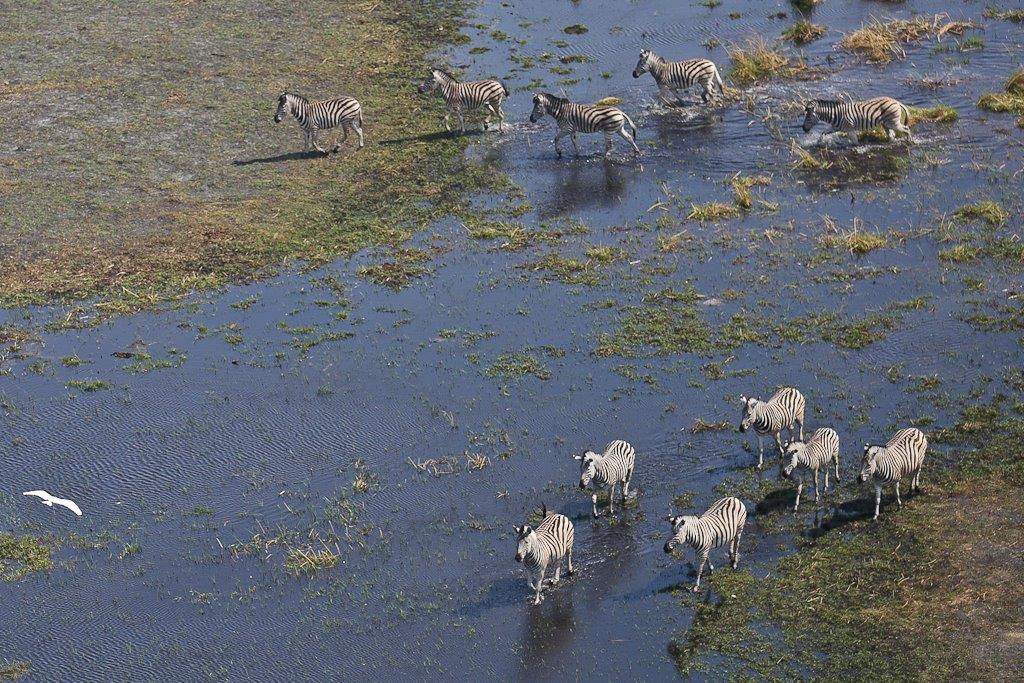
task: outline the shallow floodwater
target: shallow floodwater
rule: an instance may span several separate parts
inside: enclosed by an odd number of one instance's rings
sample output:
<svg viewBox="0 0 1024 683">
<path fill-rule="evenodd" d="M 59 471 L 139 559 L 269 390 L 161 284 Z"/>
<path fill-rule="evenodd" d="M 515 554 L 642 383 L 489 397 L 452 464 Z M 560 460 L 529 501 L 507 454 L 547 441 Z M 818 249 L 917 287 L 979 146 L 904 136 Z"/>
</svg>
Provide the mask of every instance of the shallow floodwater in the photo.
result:
<svg viewBox="0 0 1024 683">
<path fill-rule="evenodd" d="M 773 39 L 793 21 L 790 4 L 726 0 L 713 10 L 690 2 L 485 2 L 472 22 L 471 43 L 445 58 L 468 75 L 500 76 L 512 87 L 507 134 L 486 133 L 470 151 L 474 162 L 502 167 L 525 191 L 526 226 L 584 224 L 589 230 L 512 252 L 497 240 L 473 241 L 457 221 L 442 222 L 415 244 L 439 249 L 430 274 L 395 293 L 355 274 L 376 255 L 195 299 L 179 310 L 133 316 L 84 331 L 44 334 L 1 359 L 0 530 L 83 537 L 61 545 L 51 572 L 0 585 L 0 661 L 31 660 L 30 680 L 496 679 L 661 679 L 679 676 L 668 645 L 689 627 L 693 599 L 682 594 L 693 567 L 663 554 L 666 514 L 702 507 L 775 472 L 754 473 L 751 439 L 735 432 L 741 393 L 763 396 L 779 385 L 798 385 L 808 398 L 808 428 L 831 425 L 842 435 L 843 494 L 794 516 L 752 505 L 741 565 L 764 577 L 797 536 L 832 516 L 836 502 L 869 495 L 851 484 L 861 443 L 881 440 L 911 420 L 942 427 L 957 416 L 957 397 L 998 392 L 1002 369 L 1021 364 L 1016 332 L 978 331 L 962 313 L 1003 301 L 1019 284 L 1014 269 L 985 261 L 954 270 L 936 257 L 946 245 L 933 235 L 941 215 L 981 198 L 1004 202 L 1018 227 L 1022 135 L 1009 115 L 984 115 L 974 105 L 982 91 L 999 89 L 1020 55 L 1020 26 L 982 18 L 979 3 L 909 2 L 898 4 L 829 0 L 812 17 L 830 32 L 804 50 L 809 63 L 830 71 L 821 80 L 776 82 L 748 89 L 750 100 L 672 110 L 656 103 L 653 79 L 630 77 L 641 46 L 671 57 L 708 56 L 728 70 L 725 49 L 700 46 L 711 36 L 724 45 L 758 32 Z M 857 350 L 826 342 L 716 347 L 706 352 L 603 357 L 593 351 L 648 294 L 687 283 L 706 298 L 696 307 L 714 330 L 741 309 L 792 322 L 823 311 L 853 319 L 900 310 L 885 338 Z M 950 104 L 962 115 L 953 126 L 919 124 L 916 146 L 866 144 L 843 152 L 858 172 L 805 175 L 791 170 L 790 138 L 805 139 L 799 100 L 820 93 L 896 97 L 911 106 Z M 581 136 L 584 158 L 554 158 L 552 121 L 528 124 L 531 90 L 565 91 L 579 102 L 619 96 L 640 128 L 641 161 L 632 160 L 619 139 L 612 160 L 600 159 L 601 139 Z M 908 57 L 879 69 L 832 48 L 835 42 L 870 16 L 944 12 L 985 23 L 983 50 L 958 51 L 952 38 L 907 47 Z M 577 573 L 533 607 L 511 533 L 543 503 L 575 521 Z M 589 496 L 578 491 L 574 454 L 618 437 L 637 448 L 636 502 L 616 518 L 591 521 Z M 685 218 L 689 203 L 731 200 L 727 182 L 735 173 L 770 175 L 771 185 L 754 193 L 768 203 L 743 217 L 707 226 Z M 611 246 L 624 252 L 591 283 L 561 283 L 535 265 L 550 252 L 576 257 L 592 246 Z M 841 252 L 816 262 L 827 214 L 840 226 L 903 235 L 861 259 Z M 296 577 L 284 570 L 284 543 L 257 543 L 290 534 L 341 554 L 338 567 Z M 80 519 L 20 496 L 35 487 L 75 499 L 86 514 Z M 492 376 L 502 354 L 526 354 L 542 367 L 523 377 Z M 657 240 L 685 231 L 695 247 L 669 252 Z M 71 380 L 109 380 L 113 388 L 88 393 L 66 385 Z M 941 76 L 949 85 L 925 91 L 910 81 Z M 142 351 L 166 367 L 130 367 Z M 691 433 L 697 419 L 731 428 Z M 726 675 L 714 661 L 697 678 Z M 691 509 L 672 504 L 682 494 L 693 494 Z M 25 323 L 22 312 L 6 312 L 6 322 Z M 473 455 L 488 458 L 480 470 L 467 465 Z M 591 63 L 557 58 L 585 54 Z"/>
</svg>

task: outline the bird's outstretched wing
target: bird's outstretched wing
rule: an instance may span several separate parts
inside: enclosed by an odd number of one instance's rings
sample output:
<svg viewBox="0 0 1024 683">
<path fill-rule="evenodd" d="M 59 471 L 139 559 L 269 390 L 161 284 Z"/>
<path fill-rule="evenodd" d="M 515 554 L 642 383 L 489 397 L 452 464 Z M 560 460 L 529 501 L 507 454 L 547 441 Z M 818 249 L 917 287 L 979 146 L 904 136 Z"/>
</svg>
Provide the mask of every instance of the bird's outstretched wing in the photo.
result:
<svg viewBox="0 0 1024 683">
<path fill-rule="evenodd" d="M 22 494 L 28 496 L 36 496 L 45 500 L 51 499 L 52 497 L 49 493 L 44 490 L 36 490 L 32 491 L 27 491 Z"/>
<path fill-rule="evenodd" d="M 55 498 L 52 503 L 65 507 L 71 511 L 78 516 L 82 516 L 82 511 L 75 502 L 69 499 L 63 499 Z"/>
</svg>

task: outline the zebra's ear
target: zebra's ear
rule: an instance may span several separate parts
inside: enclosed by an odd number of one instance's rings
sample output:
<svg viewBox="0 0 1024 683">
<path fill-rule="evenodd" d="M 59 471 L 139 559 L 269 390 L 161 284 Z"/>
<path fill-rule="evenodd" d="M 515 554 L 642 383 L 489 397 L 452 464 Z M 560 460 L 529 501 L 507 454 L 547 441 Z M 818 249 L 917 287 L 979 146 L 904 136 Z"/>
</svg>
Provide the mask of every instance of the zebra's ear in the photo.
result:
<svg viewBox="0 0 1024 683">
<path fill-rule="evenodd" d="M 583 459 L 583 455 L 579 454 L 574 454 L 573 457 L 576 460 L 581 460 Z"/>
<path fill-rule="evenodd" d="M 748 400 L 748 398 L 744 395 L 740 395 L 740 399 L 743 404 L 746 404 Z"/>
</svg>

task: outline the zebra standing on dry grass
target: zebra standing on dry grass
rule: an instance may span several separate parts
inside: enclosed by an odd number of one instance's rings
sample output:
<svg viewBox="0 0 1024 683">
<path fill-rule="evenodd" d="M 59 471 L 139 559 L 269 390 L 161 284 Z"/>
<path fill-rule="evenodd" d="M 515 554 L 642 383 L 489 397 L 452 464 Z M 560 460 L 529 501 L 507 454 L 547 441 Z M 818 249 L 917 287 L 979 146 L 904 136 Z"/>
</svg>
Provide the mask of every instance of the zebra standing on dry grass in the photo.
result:
<svg viewBox="0 0 1024 683">
<path fill-rule="evenodd" d="M 671 553 L 675 546 L 684 542 L 693 548 L 700 559 L 696 582 L 692 589 L 695 592 L 699 590 L 701 578 L 705 563 L 709 564 L 709 573 L 714 571 L 714 566 L 709 560 L 710 549 L 730 543 L 729 556 L 733 570 L 737 568 L 739 557 L 739 545 L 746 520 L 747 512 L 743 502 L 733 496 L 718 500 L 701 516 L 674 516 L 666 519 L 672 524 L 673 535 L 664 546 L 664 553 Z"/>
<path fill-rule="evenodd" d="M 818 484 L 819 471 L 823 469 L 825 491 L 829 489 L 829 465 L 834 463 L 835 481 L 839 483 L 839 436 L 832 428 L 818 428 L 807 442 L 800 440 L 790 442 L 786 447 L 785 456 L 780 466 L 780 473 L 783 477 L 793 479 L 797 482 L 796 500 L 793 511 L 798 511 L 803 485 L 802 473 L 808 471 L 813 473 L 815 492 L 815 504 L 820 500 Z"/>
<path fill-rule="evenodd" d="M 573 575 L 572 550 L 574 535 L 573 523 L 563 515 L 547 511 L 546 506 L 542 506 L 542 522 L 534 529 L 527 525 L 514 527 L 518 543 L 515 560 L 523 564 L 529 573 L 528 585 L 536 591 L 534 601 L 535 605 L 540 603 L 546 569 L 550 563 L 555 562 L 555 573 L 551 584 L 557 584 L 560 580 L 561 558 L 567 557 L 567 575 Z"/>
<path fill-rule="evenodd" d="M 561 158 L 560 140 L 567 136 L 571 138 L 576 155 L 579 156 L 577 133 L 603 133 L 605 138 L 605 157 L 610 156 L 612 149 L 612 134 L 618 133 L 631 144 L 636 155 L 641 154 L 636 142 L 637 129 L 632 120 L 621 110 L 613 106 L 590 105 L 575 103 L 548 93 L 539 93 L 534 95 L 533 102 L 534 106 L 530 118 L 531 122 L 536 123 L 546 115 L 552 116 L 557 124 L 558 132 L 553 140 L 557 156 Z"/>
<path fill-rule="evenodd" d="M 318 151 L 325 154 L 329 152 L 318 145 L 315 139 L 316 131 L 342 126 L 343 138 L 337 142 L 331 151 L 336 153 L 347 139 L 349 128 L 357 133 L 359 140 L 358 148 L 363 149 L 364 139 L 362 129 L 363 120 L 361 107 L 358 101 L 353 98 L 344 96 L 329 100 L 311 103 L 305 97 L 286 92 L 279 96 L 275 122 L 280 123 L 288 114 L 294 117 L 304 132 L 304 150 L 308 152 L 311 145 Z"/>
<path fill-rule="evenodd" d="M 808 133 L 818 122 L 828 123 L 834 130 L 848 134 L 860 131 L 869 131 L 880 126 L 884 128 L 890 141 L 896 140 L 896 132 L 906 133 L 908 142 L 914 143 L 909 125 L 909 109 L 900 102 L 890 97 L 878 97 L 868 100 L 858 101 L 813 100 L 806 103 L 803 130 Z"/>
<path fill-rule="evenodd" d="M 767 401 L 741 396 L 744 406 L 739 431 L 743 432 L 752 427 L 757 435 L 759 451 L 758 467 L 763 467 L 763 436 L 769 433 L 773 435 L 780 456 L 784 453 L 780 435 L 783 429 L 788 429 L 790 440 L 793 440 L 793 425 L 799 422 L 799 440 L 803 441 L 804 435 L 803 428 L 805 408 L 805 400 L 802 394 L 795 388 L 786 387 L 779 390 Z"/>
<path fill-rule="evenodd" d="M 584 490 L 592 484 L 596 492 L 592 495 L 592 512 L 594 517 L 598 517 L 596 490 L 610 484 L 609 499 L 609 515 L 614 514 L 614 498 L 616 485 L 622 482 L 622 504 L 625 508 L 626 501 L 635 463 L 635 451 L 629 443 L 621 440 L 614 440 L 608 444 L 601 455 L 588 450 L 582 455 L 575 455 L 573 459 L 580 460 L 580 472 L 579 489 Z"/>
<path fill-rule="evenodd" d="M 910 493 L 920 490 L 920 473 L 926 453 L 928 442 L 923 432 L 915 428 L 906 428 L 897 432 L 885 446 L 865 444 L 862 466 L 859 478 L 862 483 L 872 479 L 875 489 L 875 510 L 873 520 L 878 520 L 882 489 L 886 484 L 895 483 L 896 497 L 899 510 L 902 506 L 900 495 L 900 483 L 904 476 L 910 479 Z"/>
<path fill-rule="evenodd" d="M 711 60 L 701 58 L 670 62 L 648 49 L 642 49 L 640 53 L 638 63 L 632 74 L 635 79 L 648 72 L 652 75 L 659 89 L 659 97 L 667 104 L 674 104 L 670 95 L 674 96 L 675 104 L 683 104 L 678 92 L 680 89 L 688 91 L 695 85 L 700 85 L 702 89 L 701 96 L 704 104 L 714 97 L 716 85 L 720 94 L 724 95 L 724 84 L 716 66 Z"/>
<path fill-rule="evenodd" d="M 499 131 L 503 130 L 505 118 L 502 108 L 502 102 L 510 93 L 507 87 L 499 81 L 494 79 L 466 82 L 460 82 L 448 73 L 439 69 L 433 69 L 429 77 L 419 86 L 419 93 L 438 92 L 444 98 L 446 108 L 444 120 L 446 130 L 450 131 L 450 115 L 454 112 L 458 117 L 462 133 L 466 131 L 465 127 L 464 112 L 474 110 L 485 105 L 489 111 L 483 125 L 483 130 L 487 130 L 491 120 L 491 113 L 499 118 Z"/>
</svg>

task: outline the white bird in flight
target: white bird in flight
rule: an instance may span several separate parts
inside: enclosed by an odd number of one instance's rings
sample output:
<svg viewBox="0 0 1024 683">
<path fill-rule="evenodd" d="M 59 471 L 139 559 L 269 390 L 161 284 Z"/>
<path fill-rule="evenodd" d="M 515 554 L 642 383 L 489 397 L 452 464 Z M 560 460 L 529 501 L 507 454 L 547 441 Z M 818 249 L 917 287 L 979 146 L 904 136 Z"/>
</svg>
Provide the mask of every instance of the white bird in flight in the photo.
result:
<svg viewBox="0 0 1024 683">
<path fill-rule="evenodd" d="M 82 512 L 78 505 L 73 501 L 69 499 L 64 499 L 53 496 L 45 490 L 26 491 L 22 495 L 29 496 L 36 496 L 40 498 L 42 503 L 50 507 L 57 505 L 65 507 L 78 516 L 82 516 Z"/>
</svg>

